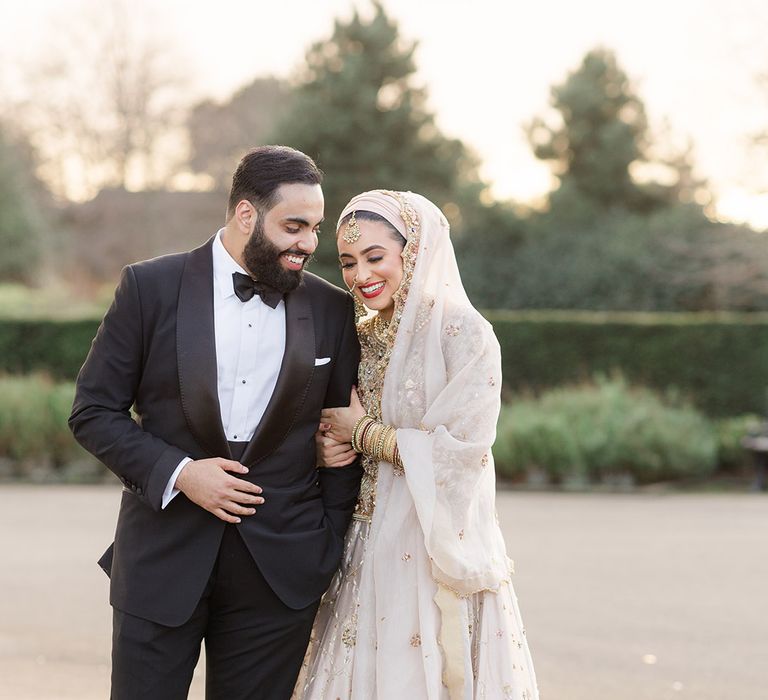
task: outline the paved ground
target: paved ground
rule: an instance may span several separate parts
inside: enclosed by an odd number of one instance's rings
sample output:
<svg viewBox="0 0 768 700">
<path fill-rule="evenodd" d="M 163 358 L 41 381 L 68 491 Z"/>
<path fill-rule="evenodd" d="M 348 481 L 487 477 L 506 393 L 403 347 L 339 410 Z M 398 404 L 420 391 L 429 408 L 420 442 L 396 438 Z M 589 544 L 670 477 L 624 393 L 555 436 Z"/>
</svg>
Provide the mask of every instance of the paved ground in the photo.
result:
<svg viewBox="0 0 768 700">
<path fill-rule="evenodd" d="M 571 495 L 499 493 L 499 512 L 510 552 L 517 564 L 516 586 L 537 667 L 542 700 L 764 700 L 768 692 L 768 495 Z M 110 613 L 107 603 L 107 579 L 94 563 L 111 538 L 119 495 L 118 488 L 4 486 L 0 488 L 0 699 L 5 700 L 102 700 L 108 697 Z M 203 698 L 200 673 L 194 683 L 192 698 Z"/>
</svg>

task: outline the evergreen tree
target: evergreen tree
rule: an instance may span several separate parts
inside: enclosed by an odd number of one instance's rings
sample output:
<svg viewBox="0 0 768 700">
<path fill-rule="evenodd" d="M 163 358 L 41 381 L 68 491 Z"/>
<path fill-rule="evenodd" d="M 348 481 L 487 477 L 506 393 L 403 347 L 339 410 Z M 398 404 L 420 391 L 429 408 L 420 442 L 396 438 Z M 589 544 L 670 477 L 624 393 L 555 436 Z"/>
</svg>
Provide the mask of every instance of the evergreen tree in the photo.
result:
<svg viewBox="0 0 768 700">
<path fill-rule="evenodd" d="M 0 124 L 0 251 L 0 281 L 21 282 L 27 281 L 40 263 L 44 220 L 41 212 L 40 185 L 33 174 L 29 150 L 25 143 L 13 140 Z"/>
<path fill-rule="evenodd" d="M 461 141 L 447 138 L 440 133 L 428 108 L 426 91 L 414 85 L 416 43 L 404 42 L 400 37 L 396 23 L 387 16 L 380 2 L 374 2 L 372 19 L 363 19 L 357 11 L 347 23 L 337 21 L 331 37 L 312 46 L 306 55 L 306 65 L 290 111 L 278 126 L 274 140 L 299 149 L 314 157 L 326 174 L 323 188 L 325 196 L 326 231 L 333 231 L 341 208 L 352 195 L 368 189 L 383 188 L 418 191 L 442 207 L 450 203 L 448 211 L 457 211 L 468 188 L 482 189 L 476 175 L 476 162 Z M 314 270 L 338 282 L 337 254 L 332 234 L 321 237 Z"/>
<path fill-rule="evenodd" d="M 636 210 L 649 210 L 658 202 L 658 196 L 635 183 L 630 173 L 630 166 L 645 159 L 648 128 L 644 105 L 634 92 L 627 76 L 618 64 L 614 53 L 604 49 L 594 49 L 585 56 L 579 68 L 568 76 L 565 82 L 552 88 L 551 104 L 560 114 L 560 124 L 554 127 L 541 118 L 535 119 L 528 128 L 529 139 L 537 157 L 551 162 L 554 173 L 560 178 L 560 188 L 551 201 L 554 207 L 559 197 L 571 207 L 575 199 L 582 198 L 601 209 L 618 206 Z"/>
</svg>

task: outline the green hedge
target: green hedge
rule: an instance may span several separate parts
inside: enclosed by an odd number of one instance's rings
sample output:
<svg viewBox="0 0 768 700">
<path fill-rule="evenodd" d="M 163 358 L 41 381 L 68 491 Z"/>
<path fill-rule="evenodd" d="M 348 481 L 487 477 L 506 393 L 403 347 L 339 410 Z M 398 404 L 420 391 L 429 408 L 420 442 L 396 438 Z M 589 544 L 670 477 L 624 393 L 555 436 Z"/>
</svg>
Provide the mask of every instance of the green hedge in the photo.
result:
<svg viewBox="0 0 768 700">
<path fill-rule="evenodd" d="M 0 373 L 15 374 L 26 374 L 38 371 L 47 373 L 58 379 L 75 379 L 98 328 L 101 319 L 89 319 L 74 320 L 28 319 L 0 319 Z"/>
<path fill-rule="evenodd" d="M 684 314 L 561 312 L 514 312 L 496 311 L 487 313 L 502 346 L 504 385 L 515 393 L 529 391 L 536 393 L 561 385 L 589 381 L 595 376 L 619 373 L 632 384 L 648 386 L 664 393 L 677 393 L 711 416 L 723 416 L 765 412 L 768 383 L 768 314 Z"/>
<path fill-rule="evenodd" d="M 725 416 L 765 412 L 768 383 L 768 314 L 686 314 L 490 311 L 486 315 L 493 324 L 502 347 L 505 387 L 508 392 L 539 392 L 559 385 L 591 380 L 595 376 L 619 373 L 631 383 L 651 387 L 663 393 L 677 392 L 710 416 Z M 93 318 L 77 320 L 32 320 L 0 319 L 0 372 L 11 373 L 47 372 L 56 378 L 73 379 L 82 363 L 100 322 Z"/>
</svg>

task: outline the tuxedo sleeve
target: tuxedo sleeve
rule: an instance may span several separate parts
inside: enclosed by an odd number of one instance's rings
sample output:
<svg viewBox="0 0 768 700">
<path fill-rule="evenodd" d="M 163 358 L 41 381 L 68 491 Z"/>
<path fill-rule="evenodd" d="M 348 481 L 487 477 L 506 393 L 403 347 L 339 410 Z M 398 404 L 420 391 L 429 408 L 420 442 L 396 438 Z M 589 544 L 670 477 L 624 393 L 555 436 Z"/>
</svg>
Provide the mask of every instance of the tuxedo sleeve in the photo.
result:
<svg viewBox="0 0 768 700">
<path fill-rule="evenodd" d="M 345 467 L 333 468 L 320 468 L 318 471 L 325 511 L 335 531 L 342 539 L 345 535 L 358 497 L 362 469 L 359 456 L 353 463 Z M 357 375 L 360 356 L 360 351 L 354 319 L 354 307 L 350 299 L 344 324 L 325 398 L 325 408 L 349 406 L 349 398 L 352 386 L 357 384 Z"/>
<path fill-rule="evenodd" d="M 142 375 L 144 338 L 140 292 L 134 270 L 129 266 L 124 269 L 112 304 L 103 319 L 84 364 L 78 376 L 73 407 L 69 425 L 77 441 L 116 474 L 123 484 L 137 495 L 146 505 L 160 511 L 163 494 L 169 479 L 180 462 L 188 456 L 185 452 L 146 432 L 133 420 L 130 413 Z"/>
</svg>

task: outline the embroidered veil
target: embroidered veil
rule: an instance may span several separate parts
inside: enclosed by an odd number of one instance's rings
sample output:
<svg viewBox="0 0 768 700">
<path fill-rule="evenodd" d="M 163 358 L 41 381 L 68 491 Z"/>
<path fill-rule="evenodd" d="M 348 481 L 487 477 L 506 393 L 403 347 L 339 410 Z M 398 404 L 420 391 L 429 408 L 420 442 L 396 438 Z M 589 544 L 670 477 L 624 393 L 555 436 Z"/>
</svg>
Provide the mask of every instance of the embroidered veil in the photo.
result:
<svg viewBox="0 0 768 700">
<path fill-rule="evenodd" d="M 500 348 L 489 323 L 473 308 L 464 290 L 449 235 L 449 225 L 440 210 L 426 198 L 414 193 L 378 190 L 355 196 L 341 214 L 340 221 L 353 211 L 368 210 L 382 215 L 402 232 L 408 242 L 403 250 L 404 274 L 387 334 L 391 347 L 381 400 L 382 421 L 397 428 L 397 440 L 404 467 L 404 477 L 418 514 L 435 581 L 463 598 L 481 590 L 495 590 L 510 574 L 510 564 L 495 516 L 495 481 L 491 451 L 500 405 Z M 384 500 L 401 496 L 401 489 L 392 489 L 393 468 L 381 463 L 376 488 L 377 509 L 373 519 L 375 551 L 398 545 L 375 535 Z"/>
</svg>

